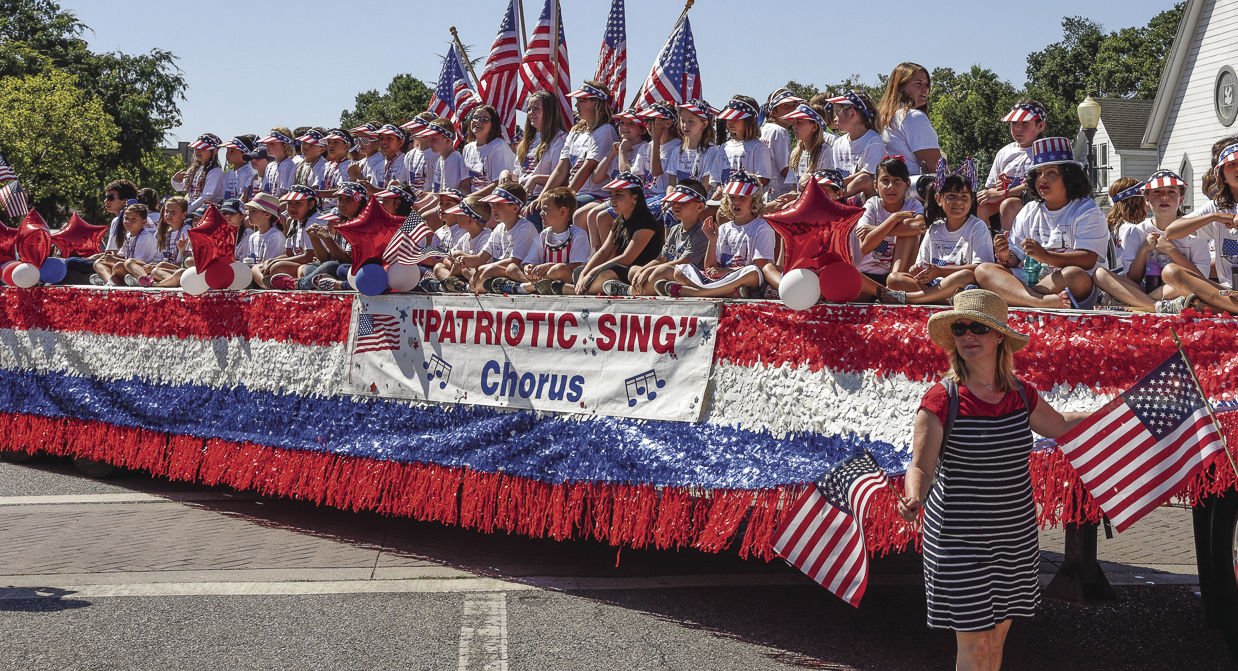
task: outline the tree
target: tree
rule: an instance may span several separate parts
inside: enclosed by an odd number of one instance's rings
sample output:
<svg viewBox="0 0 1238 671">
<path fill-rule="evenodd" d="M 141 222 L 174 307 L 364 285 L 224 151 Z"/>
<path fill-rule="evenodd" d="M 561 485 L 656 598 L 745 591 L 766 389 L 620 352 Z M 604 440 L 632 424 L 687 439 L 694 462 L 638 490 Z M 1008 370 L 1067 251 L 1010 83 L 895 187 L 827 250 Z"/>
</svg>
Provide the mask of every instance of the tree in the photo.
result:
<svg viewBox="0 0 1238 671">
<path fill-rule="evenodd" d="M 398 74 L 392 80 L 383 94 L 374 89 L 357 94 L 354 109 L 341 111 L 341 125 L 346 128 L 369 122 L 403 124 L 428 108 L 433 92 L 425 83 L 407 74 Z"/>
<path fill-rule="evenodd" d="M 1081 101 L 1089 91 L 1089 79 L 1104 37 L 1101 27 L 1095 22 L 1084 17 L 1072 16 L 1062 20 L 1063 39 L 1029 55 L 1027 59 L 1027 89 L 1044 92 L 1053 97 L 1066 101 Z"/>
<path fill-rule="evenodd" d="M 1001 118 L 1017 99 L 1017 92 L 1011 84 L 1002 80 L 992 71 L 975 64 L 969 71 L 960 75 L 947 68 L 936 68 L 931 75 L 933 83 L 930 118 L 940 138 L 942 151 L 952 163 L 968 157 L 974 158 L 979 172 L 990 164 L 998 149 L 1011 141 Z M 936 166 L 925 166 L 927 171 Z"/>
<path fill-rule="evenodd" d="M 76 78 L 62 71 L 52 70 L 43 73 L 0 79 L 0 143 L 35 205 L 41 212 L 56 219 L 67 217 L 68 209 L 92 199 L 109 177 L 100 164 L 84 162 L 83 157 L 114 154 L 118 149 L 117 137 L 119 129 L 103 108 L 102 102 L 80 86 Z"/>
<path fill-rule="evenodd" d="M 1164 11 L 1152 18 L 1147 26 L 1126 28 L 1106 35 L 1095 58 L 1088 80 L 1088 90 L 1106 97 L 1140 98 L 1145 99 L 1154 98 L 1164 66 L 1183 13 L 1183 4 L 1179 3 L 1174 8 Z"/>
</svg>

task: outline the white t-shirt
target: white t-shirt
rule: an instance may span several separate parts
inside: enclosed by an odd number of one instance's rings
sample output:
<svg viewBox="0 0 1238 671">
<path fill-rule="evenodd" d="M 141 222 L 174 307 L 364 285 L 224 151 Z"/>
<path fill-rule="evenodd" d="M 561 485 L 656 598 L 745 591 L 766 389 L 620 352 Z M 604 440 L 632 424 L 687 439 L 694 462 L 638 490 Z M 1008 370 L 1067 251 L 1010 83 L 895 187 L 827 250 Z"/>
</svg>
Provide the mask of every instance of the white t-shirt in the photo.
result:
<svg viewBox="0 0 1238 671">
<path fill-rule="evenodd" d="M 871 129 L 854 141 L 846 134 L 836 137 L 832 144 L 832 155 L 834 167 L 846 171 L 848 175 L 864 172 L 875 175 L 878 166 L 886 154 L 886 147 L 880 135 Z"/>
<path fill-rule="evenodd" d="M 178 243 L 182 239 L 189 243 L 188 235 L 190 228 L 187 224 L 177 230 L 169 229 L 166 234 L 164 247 L 161 253 L 163 260 L 176 265 L 181 265 L 185 259 L 186 255 L 186 251 L 179 248 Z M 188 244 L 186 244 L 186 249 L 189 249 Z M 158 237 L 156 233 L 156 242 Z"/>
<path fill-rule="evenodd" d="M 758 259 L 772 261 L 776 260 L 776 251 L 777 237 L 775 232 L 763 218 L 759 217 L 741 226 L 731 221 L 719 226 L 715 251 L 718 262 L 721 266 L 732 268 L 740 267 L 754 263 Z"/>
<path fill-rule="evenodd" d="M 801 179 L 815 171 L 834 168 L 833 158 L 832 143 L 835 136 L 826 135 L 822 137 L 827 141 L 818 149 L 816 161 L 810 165 L 811 158 L 811 152 L 807 151 L 801 152 L 796 165 L 789 168 L 787 173 L 786 184 L 792 189 L 796 188 Z"/>
<path fill-rule="evenodd" d="M 1122 272 L 1127 273 L 1150 233 L 1163 233 L 1150 218 L 1137 224 L 1125 222 L 1119 226 L 1115 242 L 1119 256 Z M 1171 241 L 1175 248 L 1190 260 L 1203 276 L 1208 276 L 1211 264 L 1211 253 L 1208 240 L 1197 233 L 1186 237 Z M 1173 261 L 1167 254 L 1153 250 L 1148 255 L 1145 262 L 1145 275 L 1159 275 L 1162 268 Z"/>
<path fill-rule="evenodd" d="M 249 163 L 245 163 L 238 168 L 224 173 L 224 199 L 236 198 L 246 200 L 252 197 L 256 171 Z"/>
<path fill-rule="evenodd" d="M 220 204 L 225 197 L 226 189 L 226 180 L 224 171 L 216 166 L 206 173 L 205 177 L 199 181 L 197 172 L 193 177 L 193 182 L 172 180 L 173 189 L 186 192 L 190 200 L 188 211 L 192 213 L 209 203 Z"/>
<path fill-rule="evenodd" d="M 659 146 L 659 156 L 662 172 L 658 177 L 646 185 L 646 196 L 664 195 L 669 187 L 669 175 L 672 171 L 671 166 L 678 163 L 680 150 L 682 142 L 677 138 L 673 138 L 668 142 Z M 648 169 L 652 171 L 652 158 Z"/>
<path fill-rule="evenodd" d="M 1077 250 L 1095 252 L 1099 257 L 1098 263 L 1086 271 L 1090 274 L 1103 264 L 1107 255 L 1110 236 L 1105 215 L 1090 198 L 1081 198 L 1070 202 L 1058 211 L 1050 211 L 1043 202 L 1028 203 L 1022 208 L 1013 223 L 1009 239 L 1009 247 L 1012 255 L 1022 263 L 1024 257 L 1021 246 L 1023 241 L 1029 238 L 1038 240 L 1046 250 L 1053 251 Z M 1054 268 L 1046 268 L 1042 273 L 1042 277 L 1052 272 Z"/>
<path fill-rule="evenodd" d="M 268 177 L 273 188 L 272 194 L 277 196 L 282 196 L 288 191 L 289 187 L 295 184 L 295 179 L 297 167 L 297 163 L 291 158 L 286 158 L 277 163 L 273 161 L 268 164 Z M 272 171 L 275 173 L 271 176 Z"/>
<path fill-rule="evenodd" d="M 1214 255 L 1213 260 L 1216 266 L 1217 277 L 1220 284 L 1228 289 L 1234 289 L 1234 266 L 1238 264 L 1238 230 L 1230 228 L 1219 222 L 1213 222 L 1197 230 L 1195 234 L 1204 239 L 1210 241 Z M 1218 209 L 1214 201 L 1210 201 L 1186 216 L 1197 217 L 1222 212 L 1230 214 L 1235 214 L 1235 208 Z"/>
<path fill-rule="evenodd" d="M 327 162 L 323 177 L 323 184 L 322 188 L 326 190 L 336 189 L 344 182 L 349 180 L 348 175 L 348 171 L 352 161 L 346 158 L 337 163 L 332 161 Z"/>
<path fill-rule="evenodd" d="M 548 145 L 539 162 L 536 151 L 541 142 L 540 133 L 536 134 L 528 145 L 528 153 L 523 162 L 517 162 L 514 169 L 514 173 L 519 181 L 523 182 L 526 178 L 536 175 L 550 175 L 559 161 L 562 155 L 567 133 L 561 131 Z M 543 187 L 539 186 L 530 194 L 535 195 L 541 191 Z"/>
<path fill-rule="evenodd" d="M 148 229 L 144 228 L 136 237 L 126 233 L 125 239 L 117 253 L 120 258 L 137 260 L 143 263 L 156 263 L 163 260 L 162 252 L 159 248 L 156 235 Z"/>
<path fill-rule="evenodd" d="M 855 267 L 862 272 L 881 275 L 891 273 L 897 237 L 893 236 L 886 237 L 874 250 L 861 256 L 858 232 L 863 228 L 875 229 L 887 220 L 894 212 L 907 211 L 919 214 L 924 211 L 918 200 L 905 196 L 902 207 L 893 211 L 886 210 L 881 197 L 872 197 L 865 202 L 864 211 L 857 223 L 851 238 L 853 258 L 861 258 Z"/>
<path fill-rule="evenodd" d="M 382 153 L 376 151 L 375 153 L 363 159 L 364 163 L 361 171 L 363 178 L 375 186 L 380 186 L 381 177 L 386 160 Z"/>
<path fill-rule="evenodd" d="M 318 190 L 323 188 L 325 178 L 328 165 L 326 159 L 321 156 L 313 164 L 309 164 L 303 158 L 298 166 L 296 174 L 296 180 L 298 184 L 302 184 Z"/>
<path fill-rule="evenodd" d="M 569 186 L 586 161 L 600 162 L 609 152 L 617 140 L 617 132 L 612 124 L 604 124 L 591 131 L 569 131 L 560 155 L 560 160 L 567 160 L 570 168 L 568 180 Z M 604 184 L 596 184 L 591 178 L 586 180 L 579 190 L 577 195 L 590 195 L 604 198 L 608 193 L 602 188 Z"/>
<path fill-rule="evenodd" d="M 463 158 L 471 179 L 471 191 L 476 191 L 498 180 L 500 174 L 504 171 L 511 171 L 515 165 L 515 155 L 505 141 L 497 137 L 488 143 L 479 147 L 473 142 L 466 144 L 463 150 Z"/>
<path fill-rule="evenodd" d="M 441 226 L 434 233 L 433 245 L 442 249 L 451 250 L 454 246 L 457 240 L 468 235 L 466 231 L 461 227 L 457 225 Z"/>
<path fill-rule="evenodd" d="M 1020 147 L 1017 142 L 1011 142 L 1000 149 L 995 156 L 991 170 L 986 181 L 986 187 L 993 187 L 997 185 L 1001 175 L 1005 174 L 1013 181 L 1023 181 L 1031 165 L 1033 150 L 1031 146 L 1026 148 Z"/>
<path fill-rule="evenodd" d="M 962 266 L 980 263 L 993 263 L 995 259 L 989 226 L 973 215 L 969 217 L 957 231 L 948 231 L 945 220 L 939 220 L 930 226 L 920 245 L 917 263 L 941 266 Z"/>
<path fill-rule="evenodd" d="M 681 144 L 676 154 L 670 162 L 664 164 L 664 170 L 674 174 L 677 180 L 694 179 L 700 181 L 703 175 L 707 174 L 721 149 L 715 145 L 703 149 L 698 148 L 688 149 Z"/>
<path fill-rule="evenodd" d="M 650 161 L 649 157 L 651 148 L 648 142 L 639 142 L 628 151 L 623 157 L 628 161 L 630 171 L 635 175 L 641 178 L 642 184 L 647 187 L 650 181 Z M 619 154 L 611 162 L 609 168 L 609 174 L 612 178 L 620 172 L 620 165 Z"/>
<path fill-rule="evenodd" d="M 448 188 L 457 188 L 460 182 L 469 178 L 468 170 L 460 153 L 453 150 L 447 157 L 440 156 L 434 166 L 431 183 L 431 190 L 436 193 L 444 191 Z"/>
<path fill-rule="evenodd" d="M 254 230 L 247 236 L 238 254 L 243 259 L 250 259 L 256 262 L 276 258 L 285 253 L 286 243 L 285 235 L 277 228 L 273 227 L 264 233 Z"/>
<path fill-rule="evenodd" d="M 732 139 L 720 146 L 720 151 L 713 154 L 714 160 L 709 172 L 713 185 L 722 185 L 728 182 L 732 173 L 741 169 L 752 175 L 768 179 L 772 182 L 777 181 L 778 173 L 774 171 L 770 149 L 759 139 L 743 141 Z"/>
<path fill-rule="evenodd" d="M 535 257 L 541 244 L 537 229 L 531 222 L 524 218 L 520 218 L 510 230 L 505 223 L 499 222 L 492 231 L 485 250 L 491 257 L 491 262 L 511 258 L 524 262 Z"/>
<path fill-rule="evenodd" d="M 788 191 L 784 184 L 784 180 L 780 179 L 782 171 L 789 168 L 788 163 L 791 149 L 789 133 L 786 128 L 774 122 L 770 121 L 762 125 L 760 139 L 770 150 L 773 175 L 767 192 L 769 196 L 778 196 Z"/>
<path fill-rule="evenodd" d="M 475 237 L 471 236 L 466 232 L 454 240 L 450 250 L 452 254 L 467 255 L 473 255 L 480 254 L 488 245 L 492 232 L 488 229 L 483 228 Z"/>
<path fill-rule="evenodd" d="M 921 174 L 926 171 L 935 171 L 936 166 L 920 166 L 914 152 L 930 149 L 940 149 L 939 138 L 928 117 L 922 111 L 915 109 L 904 109 L 895 113 L 894 118 L 881 135 L 888 154 L 903 155 L 911 175 Z"/>
<path fill-rule="evenodd" d="M 544 228 L 539 235 L 539 244 L 531 259 L 524 259 L 525 263 L 539 264 L 548 263 L 582 264 L 588 261 L 592 251 L 587 231 L 579 226 L 569 225 L 565 231 L 558 233 L 549 228 Z"/>
<path fill-rule="evenodd" d="M 432 176 L 439 160 L 439 155 L 428 147 L 424 150 L 414 147 L 405 154 L 406 166 L 410 185 L 416 190 L 425 190 L 428 182 Z"/>
</svg>

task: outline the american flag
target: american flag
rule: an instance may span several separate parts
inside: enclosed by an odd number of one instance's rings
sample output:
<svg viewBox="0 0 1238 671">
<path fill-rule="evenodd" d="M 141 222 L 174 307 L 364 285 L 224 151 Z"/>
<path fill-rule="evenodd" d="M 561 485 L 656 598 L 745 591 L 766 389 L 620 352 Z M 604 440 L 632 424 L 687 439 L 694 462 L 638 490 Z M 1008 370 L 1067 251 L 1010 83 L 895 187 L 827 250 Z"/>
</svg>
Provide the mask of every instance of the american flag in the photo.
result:
<svg viewBox="0 0 1238 671">
<path fill-rule="evenodd" d="M 429 258 L 446 256 L 445 252 L 434 246 L 435 236 L 422 217 L 416 212 L 411 212 L 391 239 L 383 254 L 383 260 L 385 264 L 397 263 L 407 265 L 416 265 Z"/>
<path fill-rule="evenodd" d="M 626 98 L 627 62 L 625 6 L 625 0 L 613 0 L 600 50 L 596 74 L 594 78 L 612 93 L 612 106 L 616 109 L 623 109 L 623 102 Z"/>
<path fill-rule="evenodd" d="M 525 52 L 521 64 L 521 76 L 524 86 L 522 98 L 527 99 L 528 95 L 539 90 L 555 93 L 559 100 L 564 120 L 572 119 L 571 108 L 567 96 L 571 89 L 571 80 L 567 45 L 563 28 L 561 12 L 554 12 L 559 0 L 547 0 Z M 552 12 L 557 16 L 558 47 L 555 59 L 555 68 L 551 64 L 551 20 Z"/>
<path fill-rule="evenodd" d="M 686 13 L 677 24 L 658 56 L 648 76 L 635 96 L 634 105 L 642 109 L 660 101 L 679 103 L 701 96 L 701 79 L 693 35 Z"/>
<path fill-rule="evenodd" d="M 8 215 L 11 221 L 19 221 L 29 213 L 30 208 L 27 196 L 16 179 L 12 179 L 0 187 L 0 203 Z"/>
<path fill-rule="evenodd" d="M 387 314 L 361 314 L 358 318 L 357 333 L 353 353 L 358 354 L 366 352 L 399 350 L 400 345 L 400 337 L 401 333 L 399 320 L 396 316 Z"/>
<path fill-rule="evenodd" d="M 452 119 L 456 124 L 460 124 L 480 101 L 470 83 L 461 60 L 454 45 L 450 45 L 448 54 L 444 59 L 440 76 L 429 105 L 428 110 L 437 116 Z"/>
<path fill-rule="evenodd" d="M 1223 436 L 1218 432 L 1209 404 L 1201 394 L 1185 357 L 1178 351 L 1124 392 L 1057 440 L 1060 448 L 1098 504 L 1118 530 L 1122 531 L 1167 499 L 1225 449 Z"/>
<path fill-rule="evenodd" d="M 516 130 L 516 115 L 520 80 L 519 76 L 521 57 L 517 35 L 517 23 L 516 0 L 510 0 L 508 8 L 491 49 L 478 84 L 482 101 L 496 109 L 503 129 L 507 138 L 513 138 Z"/>
<path fill-rule="evenodd" d="M 0 157 L 0 183 L 17 179 L 17 175 L 1 154 Z"/>
<path fill-rule="evenodd" d="M 825 473 L 795 502 L 792 514 L 777 531 L 774 550 L 781 557 L 852 606 L 858 606 L 866 588 L 868 573 L 868 558 L 863 532 L 863 521 L 873 495 L 889 484 L 888 478 L 866 450 L 860 455 L 848 459 Z"/>
</svg>

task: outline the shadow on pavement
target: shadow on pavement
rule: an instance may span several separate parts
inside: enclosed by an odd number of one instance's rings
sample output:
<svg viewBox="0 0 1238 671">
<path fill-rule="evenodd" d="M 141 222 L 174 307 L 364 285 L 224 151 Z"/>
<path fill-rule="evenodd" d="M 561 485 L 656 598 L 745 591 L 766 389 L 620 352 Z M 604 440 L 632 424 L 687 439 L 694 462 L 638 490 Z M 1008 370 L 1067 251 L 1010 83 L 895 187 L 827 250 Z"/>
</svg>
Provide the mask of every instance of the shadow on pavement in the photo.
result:
<svg viewBox="0 0 1238 671">
<path fill-rule="evenodd" d="M 65 598 L 75 592 L 58 588 L 46 587 L 0 587 L 0 612 L 58 612 L 91 606 L 91 602 L 79 599 Z"/>
</svg>

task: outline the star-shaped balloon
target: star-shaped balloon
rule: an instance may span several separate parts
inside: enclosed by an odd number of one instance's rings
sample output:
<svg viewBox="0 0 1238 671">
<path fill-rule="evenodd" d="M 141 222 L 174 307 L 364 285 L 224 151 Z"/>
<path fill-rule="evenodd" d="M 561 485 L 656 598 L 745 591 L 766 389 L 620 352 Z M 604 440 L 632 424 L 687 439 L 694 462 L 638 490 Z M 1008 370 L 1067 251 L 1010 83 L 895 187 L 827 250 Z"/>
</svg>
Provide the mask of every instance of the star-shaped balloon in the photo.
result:
<svg viewBox="0 0 1238 671">
<path fill-rule="evenodd" d="M 37 268 L 41 267 L 51 252 L 51 235 L 47 224 L 37 211 L 31 210 L 24 219 L 17 232 L 15 244 L 15 250 L 20 260 L 33 265 Z"/>
<path fill-rule="evenodd" d="M 230 265 L 234 259 L 236 243 L 237 229 L 231 226 L 212 202 L 197 225 L 191 228 L 188 233 L 193 252 L 194 263 L 199 273 L 204 273 L 212 267 L 219 263 Z"/>
<path fill-rule="evenodd" d="M 381 257 L 389 242 L 404 221 L 403 217 L 390 214 L 380 205 L 377 198 L 371 198 L 362 212 L 355 218 L 343 224 L 337 225 L 336 230 L 351 244 L 352 266 L 354 272 L 367 262 Z"/>
<path fill-rule="evenodd" d="M 810 179 L 799 199 L 790 208 L 763 215 L 765 219 L 784 240 L 785 250 L 784 273 L 803 267 L 818 273 L 825 265 L 838 261 L 853 262 L 851 250 L 851 234 L 864 209 L 843 204 L 828 197 L 815 180 Z"/>
<path fill-rule="evenodd" d="M 74 256 L 86 257 L 100 252 L 103 238 L 108 230 L 108 226 L 88 224 L 78 213 L 73 213 L 68 223 L 59 230 L 51 234 L 51 242 L 59 251 L 61 256 L 65 258 Z"/>
<path fill-rule="evenodd" d="M 13 228 L 6 225 L 0 224 L 0 264 L 16 260 L 15 249 L 15 244 L 18 232 L 18 228 Z"/>
</svg>

